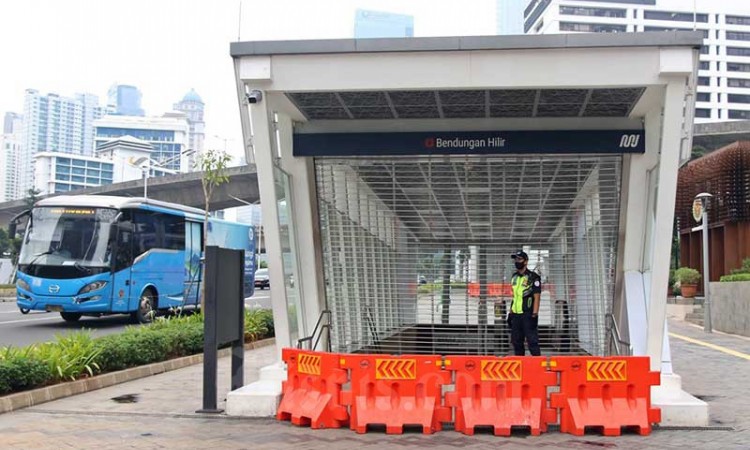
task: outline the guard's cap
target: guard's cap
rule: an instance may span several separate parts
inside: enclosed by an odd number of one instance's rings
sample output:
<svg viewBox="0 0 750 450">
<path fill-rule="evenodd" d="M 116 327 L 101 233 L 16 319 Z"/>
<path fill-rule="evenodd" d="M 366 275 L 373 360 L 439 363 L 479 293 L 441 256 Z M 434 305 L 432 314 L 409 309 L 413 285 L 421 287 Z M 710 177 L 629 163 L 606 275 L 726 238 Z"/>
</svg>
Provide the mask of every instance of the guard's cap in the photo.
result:
<svg viewBox="0 0 750 450">
<path fill-rule="evenodd" d="M 513 253 L 509 256 L 513 259 L 520 257 L 526 259 L 524 260 L 528 260 L 528 254 L 521 250 L 519 250 L 514 253 Z"/>
</svg>

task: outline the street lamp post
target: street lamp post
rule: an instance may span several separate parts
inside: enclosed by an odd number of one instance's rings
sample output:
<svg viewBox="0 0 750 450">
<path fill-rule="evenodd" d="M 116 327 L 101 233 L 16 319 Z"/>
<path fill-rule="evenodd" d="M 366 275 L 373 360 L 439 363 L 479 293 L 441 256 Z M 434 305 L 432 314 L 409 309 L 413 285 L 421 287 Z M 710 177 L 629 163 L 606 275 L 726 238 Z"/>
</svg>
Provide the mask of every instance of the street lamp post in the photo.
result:
<svg viewBox="0 0 750 450">
<path fill-rule="evenodd" d="M 143 197 L 148 199 L 148 180 L 151 167 L 153 166 L 165 169 L 165 166 L 182 157 L 192 155 L 195 151 L 192 149 L 188 149 L 166 160 L 159 162 L 152 160 L 147 157 L 141 157 L 136 159 L 132 158 L 127 161 L 130 165 L 141 168 L 143 181 Z"/>
<path fill-rule="evenodd" d="M 144 198 L 148 198 L 147 195 L 147 189 L 149 173 L 149 169 L 148 166 L 143 165 L 141 168 L 143 176 L 144 186 L 144 192 L 143 194 Z"/>
<path fill-rule="evenodd" d="M 711 311 L 710 290 L 709 282 L 710 278 L 709 261 L 708 231 L 709 233 L 707 209 L 709 199 L 713 197 L 710 193 L 699 193 L 695 198 L 695 202 L 700 202 L 701 215 L 702 223 L 701 227 L 695 227 L 702 229 L 703 262 L 704 298 L 704 332 L 708 333 L 712 333 Z"/>
</svg>

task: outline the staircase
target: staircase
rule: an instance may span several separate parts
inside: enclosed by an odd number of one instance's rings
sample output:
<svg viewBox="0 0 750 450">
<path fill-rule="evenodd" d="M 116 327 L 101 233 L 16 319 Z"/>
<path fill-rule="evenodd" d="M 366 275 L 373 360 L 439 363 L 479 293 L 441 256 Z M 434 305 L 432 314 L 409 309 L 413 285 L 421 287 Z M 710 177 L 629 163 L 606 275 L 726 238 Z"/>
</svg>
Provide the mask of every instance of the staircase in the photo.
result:
<svg viewBox="0 0 750 450">
<path fill-rule="evenodd" d="M 689 313 L 685 316 L 685 321 L 704 327 L 704 312 L 703 297 L 696 297 L 693 311 Z"/>
</svg>

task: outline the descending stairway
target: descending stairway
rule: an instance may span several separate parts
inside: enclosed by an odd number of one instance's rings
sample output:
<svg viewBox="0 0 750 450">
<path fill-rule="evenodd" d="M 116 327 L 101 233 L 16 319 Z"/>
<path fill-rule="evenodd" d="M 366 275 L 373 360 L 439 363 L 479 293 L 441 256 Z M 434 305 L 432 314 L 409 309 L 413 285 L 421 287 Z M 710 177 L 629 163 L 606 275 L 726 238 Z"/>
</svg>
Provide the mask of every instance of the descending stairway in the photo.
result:
<svg viewBox="0 0 750 450">
<path fill-rule="evenodd" d="M 702 297 L 696 297 L 693 311 L 687 314 L 685 318 L 686 321 L 700 326 L 704 326 L 704 306 Z"/>
</svg>

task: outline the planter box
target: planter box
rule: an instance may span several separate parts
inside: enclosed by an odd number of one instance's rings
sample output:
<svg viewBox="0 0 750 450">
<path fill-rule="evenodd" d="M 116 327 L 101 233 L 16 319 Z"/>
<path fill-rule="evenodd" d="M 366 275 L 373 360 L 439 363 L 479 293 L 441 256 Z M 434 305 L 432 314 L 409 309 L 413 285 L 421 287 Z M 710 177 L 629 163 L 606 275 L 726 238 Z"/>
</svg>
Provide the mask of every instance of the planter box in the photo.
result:
<svg viewBox="0 0 750 450">
<path fill-rule="evenodd" d="M 750 281 L 745 281 L 741 282 L 714 282 L 710 283 L 711 302 L 711 316 L 713 328 L 719 331 L 746 336 L 750 337 Z"/>
</svg>

